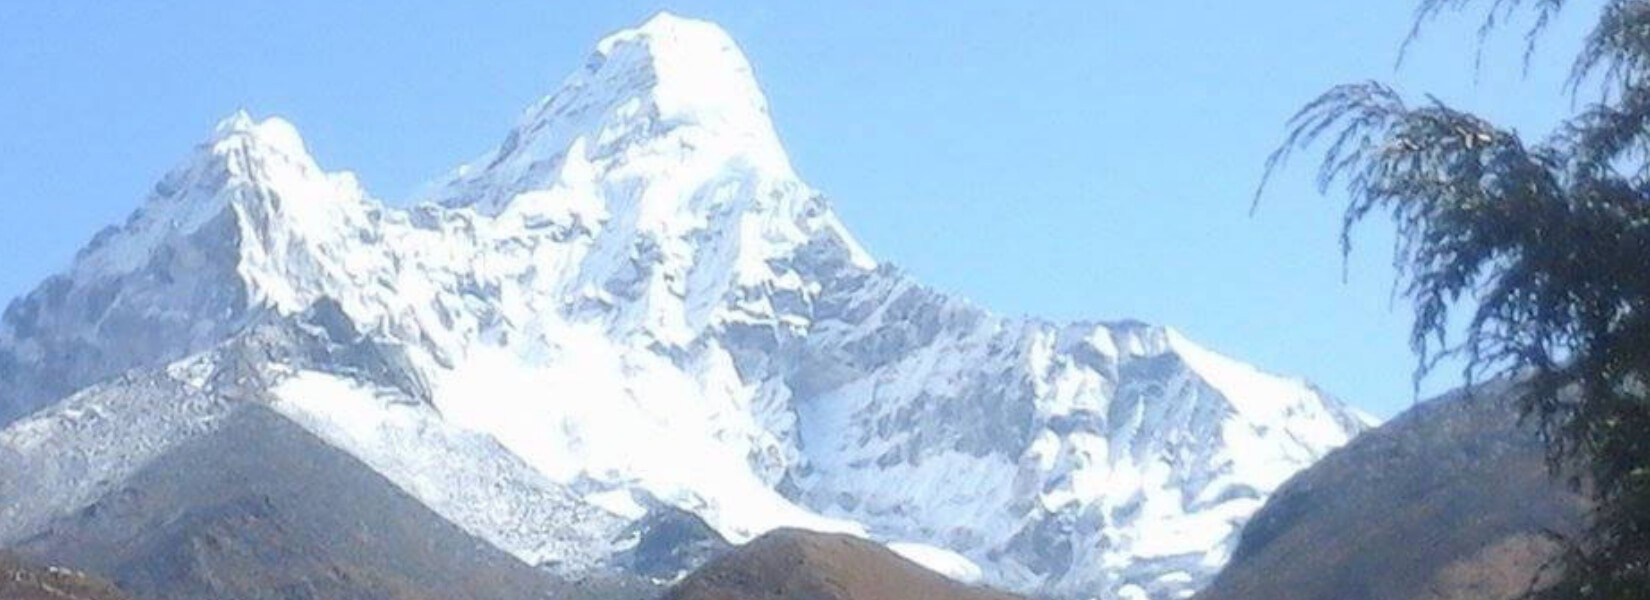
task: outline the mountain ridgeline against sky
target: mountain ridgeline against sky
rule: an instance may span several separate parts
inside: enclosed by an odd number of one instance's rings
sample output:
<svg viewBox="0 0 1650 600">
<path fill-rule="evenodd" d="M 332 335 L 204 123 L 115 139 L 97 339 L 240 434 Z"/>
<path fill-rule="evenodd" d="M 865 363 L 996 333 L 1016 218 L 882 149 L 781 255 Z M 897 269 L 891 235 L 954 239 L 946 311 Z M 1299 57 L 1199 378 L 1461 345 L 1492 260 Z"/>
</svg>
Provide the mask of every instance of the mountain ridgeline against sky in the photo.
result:
<svg viewBox="0 0 1650 600">
<path fill-rule="evenodd" d="M 68 270 L 7 307 L 0 333 L 0 465 L 0 547 L 36 538 L 66 517 L 145 479 L 156 460 L 182 464 L 224 426 L 245 427 L 244 405 L 257 405 L 349 455 L 461 530 L 547 572 L 574 578 L 636 569 L 637 548 L 654 540 L 646 523 L 703 522 L 699 545 L 745 542 L 778 527 L 796 527 L 868 537 L 959 580 L 1057 597 L 1178 598 L 1199 589 L 1229 559 L 1245 521 L 1285 479 L 1368 427 L 1371 421 L 1302 381 L 1274 376 L 1200 347 L 1172 329 L 1135 322 L 1061 323 L 997 316 L 880 263 L 858 245 L 822 195 L 799 180 L 779 142 L 749 62 L 715 25 L 664 14 L 602 40 L 583 68 L 523 115 L 498 148 L 449 174 L 412 208 L 375 201 L 350 174 L 322 170 L 290 123 L 236 114 L 161 181 L 131 219 L 96 236 Z M 646 568 L 680 574 L 704 558 Z"/>
</svg>

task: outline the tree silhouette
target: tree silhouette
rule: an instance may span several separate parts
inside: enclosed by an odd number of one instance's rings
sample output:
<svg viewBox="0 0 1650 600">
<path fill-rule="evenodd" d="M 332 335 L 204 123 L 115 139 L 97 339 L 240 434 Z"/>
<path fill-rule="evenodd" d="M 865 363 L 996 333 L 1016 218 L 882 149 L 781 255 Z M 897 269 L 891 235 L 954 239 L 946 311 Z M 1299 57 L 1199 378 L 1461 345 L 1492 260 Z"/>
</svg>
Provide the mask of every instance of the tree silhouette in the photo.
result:
<svg viewBox="0 0 1650 600">
<path fill-rule="evenodd" d="M 1650 4 L 1650 2 L 1650 0 L 1608 0 L 1573 66 L 1568 86 L 1573 95 L 1597 82 L 1600 92 L 1545 140 L 1532 143 L 1488 121 L 1430 98 L 1412 105 L 1384 84 L 1372 82 L 1337 86 L 1305 106 L 1292 120 L 1286 141 L 1267 162 L 1267 179 L 1299 149 L 1322 150 L 1317 183 L 1324 193 L 1341 186 L 1349 195 L 1342 226 L 1342 250 L 1348 252 L 1355 225 L 1372 217 L 1389 217 L 1398 225 L 1395 258 L 1402 290 L 1416 308 L 1410 340 L 1419 358 L 1418 377 L 1435 369 L 1445 357 L 1463 357 L 1467 384 L 1503 376 L 1518 381 L 1518 404 L 1543 435 L 1555 472 L 1579 472 L 1574 484 L 1587 486 L 1598 502 L 1584 535 L 1564 541 L 1560 582 L 1535 594 L 1557 598 L 1650 598 Z M 1568 0 L 1490 0 L 1481 35 L 1487 35 L 1522 10 L 1534 12 L 1528 48 Z M 1472 5 L 1472 0 L 1423 0 L 1412 36 L 1433 16 Z M 1451 315 L 1459 310 L 1471 313 L 1459 340 L 1451 339 Z"/>
</svg>

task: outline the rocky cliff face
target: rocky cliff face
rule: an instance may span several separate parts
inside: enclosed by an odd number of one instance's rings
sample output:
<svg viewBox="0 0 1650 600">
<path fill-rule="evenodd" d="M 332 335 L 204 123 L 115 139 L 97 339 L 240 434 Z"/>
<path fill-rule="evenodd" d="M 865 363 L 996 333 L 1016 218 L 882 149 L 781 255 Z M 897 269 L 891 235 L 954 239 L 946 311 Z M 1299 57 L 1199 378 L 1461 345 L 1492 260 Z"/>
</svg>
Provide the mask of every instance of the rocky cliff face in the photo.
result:
<svg viewBox="0 0 1650 600">
<path fill-rule="evenodd" d="M 1 543 L 97 496 L 108 469 L 132 469 L 212 421 L 202 417 L 229 396 L 254 398 L 361 460 L 445 518 L 522 559 L 567 574 L 603 569 L 638 542 L 631 525 L 666 510 L 687 511 L 736 544 L 781 525 L 848 532 L 890 542 L 955 575 L 1040 594 L 1129 598 L 1186 596 L 1228 559 L 1242 524 L 1283 480 L 1366 428 L 1367 420 L 1302 381 L 1271 375 L 1198 346 L 1170 328 L 1131 322 L 1062 324 L 1000 317 L 879 263 L 857 244 L 824 196 L 798 179 L 776 135 L 749 62 L 723 31 L 708 23 L 664 15 L 601 41 L 583 69 L 526 112 L 499 147 L 442 179 L 425 201 L 404 210 L 373 200 L 349 175 L 319 168 L 290 123 L 235 115 L 160 183 L 131 219 L 93 239 L 70 270 L 8 307 L 0 327 L 0 456 L 40 485 L 0 489 L 14 515 L 0 525 Z M 146 441 L 134 449 L 110 448 L 126 436 Z"/>
</svg>

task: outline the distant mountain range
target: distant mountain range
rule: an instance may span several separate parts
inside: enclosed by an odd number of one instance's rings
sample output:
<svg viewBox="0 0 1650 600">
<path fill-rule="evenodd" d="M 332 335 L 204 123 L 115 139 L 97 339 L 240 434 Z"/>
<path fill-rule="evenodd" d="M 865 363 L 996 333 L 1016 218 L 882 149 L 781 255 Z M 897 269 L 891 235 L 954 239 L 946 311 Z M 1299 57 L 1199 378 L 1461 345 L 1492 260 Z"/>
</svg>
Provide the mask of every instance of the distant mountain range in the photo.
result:
<svg viewBox="0 0 1650 600">
<path fill-rule="evenodd" d="M 1068 323 L 1003 317 L 920 283 L 861 249 L 824 195 L 800 181 L 782 148 L 748 60 L 719 27 L 664 13 L 601 41 L 582 68 L 526 112 L 498 147 L 437 181 L 428 195 L 405 209 L 377 201 L 348 173 L 323 170 L 289 122 L 239 113 L 221 122 L 123 223 L 97 234 L 69 267 L 5 309 L 0 337 L 0 547 L 96 572 L 139 594 L 180 598 L 251 597 L 404 598 L 500 598 L 543 593 L 646 594 L 773 530 L 791 527 L 861 536 L 960 581 L 1056 598 L 1183 598 L 1205 585 L 1240 547 L 1240 529 L 1285 480 L 1374 424 L 1302 380 L 1272 375 L 1202 347 L 1170 328 L 1129 321 Z M 829 536 L 853 552 L 880 551 Z"/>
</svg>

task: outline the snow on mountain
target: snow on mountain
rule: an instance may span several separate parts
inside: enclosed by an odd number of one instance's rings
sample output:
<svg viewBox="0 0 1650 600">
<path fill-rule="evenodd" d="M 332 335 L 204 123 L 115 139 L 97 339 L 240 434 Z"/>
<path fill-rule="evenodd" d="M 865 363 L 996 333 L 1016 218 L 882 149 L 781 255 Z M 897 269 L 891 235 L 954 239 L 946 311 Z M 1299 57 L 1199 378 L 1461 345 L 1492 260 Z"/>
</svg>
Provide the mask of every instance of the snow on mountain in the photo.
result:
<svg viewBox="0 0 1650 600">
<path fill-rule="evenodd" d="M 783 525 L 847 532 L 881 539 L 953 573 L 1024 591 L 1073 597 L 1184 597 L 1208 580 L 1229 555 L 1242 523 L 1283 480 L 1368 426 L 1368 421 L 1305 383 L 1270 375 L 1196 345 L 1170 329 L 1131 322 L 1062 324 L 999 317 L 874 261 L 853 239 L 823 196 L 798 179 L 779 143 L 749 63 L 728 35 L 712 24 L 663 14 L 601 41 L 586 66 L 526 112 L 498 149 L 448 175 L 417 207 L 391 208 L 369 197 L 350 175 L 318 168 L 290 123 L 236 114 L 163 181 L 128 223 L 99 235 L 69 270 L 7 308 L 0 330 L 0 425 L 0 462 L 12 457 L 40 485 L 0 488 L 0 498 L 19 506 L 68 508 L 91 492 L 78 488 L 143 462 L 141 455 L 83 461 L 117 439 L 171 440 L 202 424 L 201 408 L 236 401 L 263 402 L 368 464 L 446 518 L 528 561 L 571 572 L 597 568 L 624 543 L 612 537 L 659 504 L 690 511 L 735 543 Z M 23 535 L 44 516 L 8 516 L 0 541 Z M 88 410 L 111 417 L 81 424 Z"/>
</svg>

